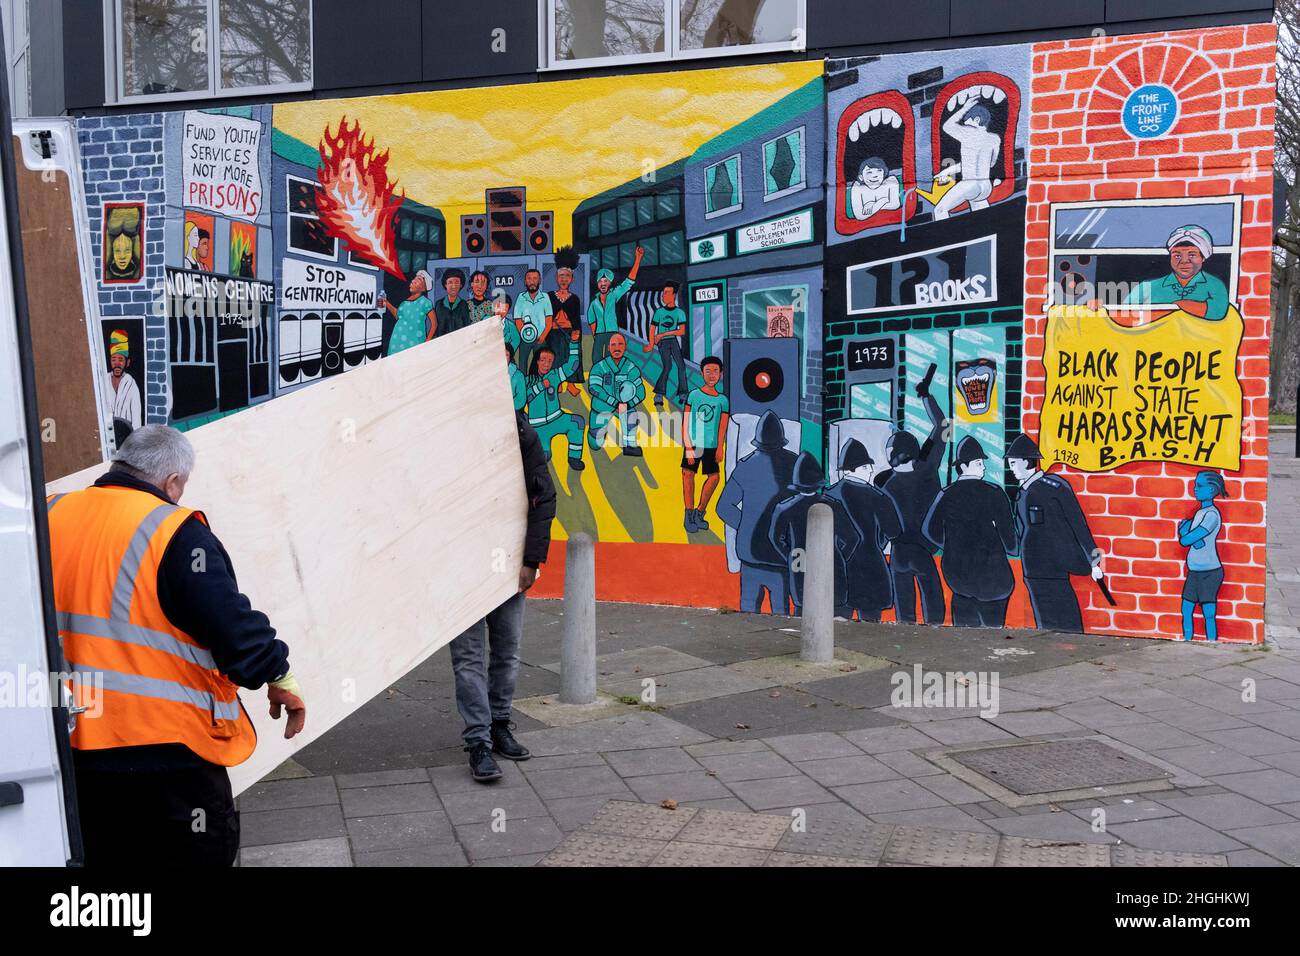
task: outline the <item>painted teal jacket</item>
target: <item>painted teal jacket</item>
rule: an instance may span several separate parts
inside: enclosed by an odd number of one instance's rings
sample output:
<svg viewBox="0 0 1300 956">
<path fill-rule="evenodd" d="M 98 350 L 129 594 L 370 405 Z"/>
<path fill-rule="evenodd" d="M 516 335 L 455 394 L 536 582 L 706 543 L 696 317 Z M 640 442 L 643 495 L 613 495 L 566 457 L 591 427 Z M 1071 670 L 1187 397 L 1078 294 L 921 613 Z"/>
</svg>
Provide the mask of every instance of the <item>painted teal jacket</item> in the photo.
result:
<svg viewBox="0 0 1300 956">
<path fill-rule="evenodd" d="M 510 379 L 513 402 L 516 411 L 522 411 L 527 403 L 525 376 L 513 362 L 508 362 L 507 366 Z"/>
<path fill-rule="evenodd" d="M 622 363 L 616 363 L 613 356 L 608 356 L 592 367 L 588 379 L 588 386 L 592 397 L 591 406 L 594 412 L 614 412 L 620 403 L 626 403 L 630 409 L 646 400 L 641 368 L 625 353 Z"/>
<path fill-rule="evenodd" d="M 1212 321 L 1222 321 L 1226 316 L 1229 305 L 1229 296 L 1225 284 L 1214 275 L 1200 271 L 1184 285 L 1173 272 L 1159 279 L 1142 281 L 1133 289 L 1125 300 L 1125 304 L 1173 304 L 1182 300 L 1207 303 L 1205 319 Z"/>
<path fill-rule="evenodd" d="M 595 296 L 589 306 L 587 313 L 588 322 L 593 326 L 596 334 L 607 334 L 619 331 L 616 308 L 617 304 L 633 287 L 633 280 L 625 278 L 622 282 L 612 287 L 607 295 L 604 303 L 601 302 L 599 295 Z"/>
<path fill-rule="evenodd" d="M 577 347 L 570 350 L 570 357 L 562 368 L 553 368 L 544 376 L 535 377 L 525 382 L 527 410 L 529 424 L 536 426 L 548 423 L 563 414 L 560 402 L 559 386 L 576 371 L 579 354 Z M 515 400 L 518 406 L 518 395 Z"/>
</svg>

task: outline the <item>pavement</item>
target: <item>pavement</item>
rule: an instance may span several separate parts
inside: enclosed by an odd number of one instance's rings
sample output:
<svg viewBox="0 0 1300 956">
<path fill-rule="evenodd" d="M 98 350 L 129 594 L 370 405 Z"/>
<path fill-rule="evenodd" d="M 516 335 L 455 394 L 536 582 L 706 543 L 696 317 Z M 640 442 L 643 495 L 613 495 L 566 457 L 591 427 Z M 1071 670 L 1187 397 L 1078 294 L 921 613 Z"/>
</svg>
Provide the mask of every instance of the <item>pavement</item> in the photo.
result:
<svg viewBox="0 0 1300 956">
<path fill-rule="evenodd" d="M 1266 645 L 1255 647 L 1025 631 L 991 631 L 837 623 L 835 664 L 819 667 L 798 662 L 798 620 L 704 610 L 601 603 L 597 609 L 600 703 L 581 709 L 557 703 L 563 610 L 559 602 L 529 601 L 516 706 L 517 735 L 535 757 L 518 765 L 503 761 L 504 779 L 487 787 L 468 778 L 447 655 L 441 651 L 242 796 L 243 866 L 533 865 L 802 866 L 868 865 L 1266 866 L 1300 864 L 1300 477 L 1291 432 L 1272 435 Z M 899 682 L 918 689 L 911 706 L 895 706 Z M 920 692 L 946 680 L 946 696 Z"/>
</svg>

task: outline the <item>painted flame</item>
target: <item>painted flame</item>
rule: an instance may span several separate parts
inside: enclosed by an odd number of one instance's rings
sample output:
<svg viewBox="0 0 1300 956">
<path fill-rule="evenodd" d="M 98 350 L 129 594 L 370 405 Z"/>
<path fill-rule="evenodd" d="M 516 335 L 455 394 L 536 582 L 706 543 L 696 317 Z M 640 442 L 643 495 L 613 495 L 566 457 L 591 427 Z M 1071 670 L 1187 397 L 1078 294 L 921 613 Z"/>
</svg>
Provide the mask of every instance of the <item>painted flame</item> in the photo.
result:
<svg viewBox="0 0 1300 956">
<path fill-rule="evenodd" d="M 319 217 L 329 236 L 345 241 L 349 250 L 355 257 L 382 269 L 399 279 L 406 279 L 397 262 L 393 227 L 395 216 L 405 197 L 405 191 L 395 196 L 396 182 L 390 180 L 387 173 L 388 149 L 377 153 L 373 137 L 367 140 L 357 120 L 350 127 L 345 115 L 341 120 L 336 135 L 326 126 L 319 148 L 321 163 L 317 171 L 320 187 L 317 199 Z"/>
</svg>

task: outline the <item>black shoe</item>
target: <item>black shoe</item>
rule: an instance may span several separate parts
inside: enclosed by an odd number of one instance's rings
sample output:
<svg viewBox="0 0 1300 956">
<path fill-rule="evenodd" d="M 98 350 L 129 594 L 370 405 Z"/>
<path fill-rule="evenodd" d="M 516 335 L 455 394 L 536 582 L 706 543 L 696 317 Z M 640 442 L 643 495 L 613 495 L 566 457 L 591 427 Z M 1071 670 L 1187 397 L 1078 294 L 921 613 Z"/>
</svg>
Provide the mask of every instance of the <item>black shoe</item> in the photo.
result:
<svg viewBox="0 0 1300 956">
<path fill-rule="evenodd" d="M 491 728 L 492 751 L 504 758 L 515 761 L 521 761 L 529 759 L 531 755 L 529 750 L 519 743 L 513 736 L 511 732 L 513 725 L 508 721 L 493 721 Z"/>
<path fill-rule="evenodd" d="M 585 463 L 581 457 L 570 457 L 568 460 L 570 469 L 574 471 L 581 471 L 585 469 Z"/>
<path fill-rule="evenodd" d="M 469 753 L 469 761 L 471 773 L 474 780 L 485 783 L 500 779 L 504 775 L 491 755 L 491 747 L 486 743 L 477 743 L 465 748 Z"/>
<path fill-rule="evenodd" d="M 624 446 L 622 452 L 625 457 L 643 457 L 643 450 L 638 446 Z"/>
</svg>

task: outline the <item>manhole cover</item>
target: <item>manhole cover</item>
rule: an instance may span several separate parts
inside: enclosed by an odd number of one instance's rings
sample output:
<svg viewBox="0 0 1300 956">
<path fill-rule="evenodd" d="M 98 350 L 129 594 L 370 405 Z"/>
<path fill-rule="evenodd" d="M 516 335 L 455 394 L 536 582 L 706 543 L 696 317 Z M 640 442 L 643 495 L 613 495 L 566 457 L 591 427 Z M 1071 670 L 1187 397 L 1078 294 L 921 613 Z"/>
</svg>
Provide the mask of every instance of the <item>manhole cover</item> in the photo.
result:
<svg viewBox="0 0 1300 956">
<path fill-rule="evenodd" d="M 1165 770 L 1095 740 L 1085 739 L 1069 739 L 950 753 L 949 758 L 1019 795 L 1025 795 L 1163 780 L 1170 776 Z"/>
</svg>

